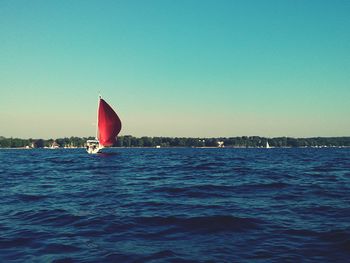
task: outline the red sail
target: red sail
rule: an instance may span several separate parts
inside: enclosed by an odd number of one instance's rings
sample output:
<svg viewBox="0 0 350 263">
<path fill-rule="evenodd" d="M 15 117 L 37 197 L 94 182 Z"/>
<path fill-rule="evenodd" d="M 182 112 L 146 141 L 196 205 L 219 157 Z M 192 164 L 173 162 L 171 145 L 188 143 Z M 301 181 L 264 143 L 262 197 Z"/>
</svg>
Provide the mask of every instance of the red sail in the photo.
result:
<svg viewBox="0 0 350 263">
<path fill-rule="evenodd" d="M 111 146 L 116 142 L 116 137 L 119 133 L 121 129 L 121 121 L 118 116 L 112 108 L 102 99 L 100 99 L 99 107 L 98 112 L 98 139 L 100 144 L 106 147 Z"/>
</svg>

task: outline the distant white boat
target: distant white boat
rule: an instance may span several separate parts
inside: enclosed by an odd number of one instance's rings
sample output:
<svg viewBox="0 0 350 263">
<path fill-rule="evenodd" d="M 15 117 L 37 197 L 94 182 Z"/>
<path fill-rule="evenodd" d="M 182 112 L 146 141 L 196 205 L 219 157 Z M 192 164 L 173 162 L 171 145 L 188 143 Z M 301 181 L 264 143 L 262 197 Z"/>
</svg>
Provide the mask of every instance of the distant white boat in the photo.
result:
<svg viewBox="0 0 350 263">
<path fill-rule="evenodd" d="M 267 140 L 266 143 L 266 148 L 271 148 Z"/>
<path fill-rule="evenodd" d="M 54 141 L 49 148 L 54 149 L 56 149 L 60 148 L 60 145 L 55 141 Z"/>
</svg>

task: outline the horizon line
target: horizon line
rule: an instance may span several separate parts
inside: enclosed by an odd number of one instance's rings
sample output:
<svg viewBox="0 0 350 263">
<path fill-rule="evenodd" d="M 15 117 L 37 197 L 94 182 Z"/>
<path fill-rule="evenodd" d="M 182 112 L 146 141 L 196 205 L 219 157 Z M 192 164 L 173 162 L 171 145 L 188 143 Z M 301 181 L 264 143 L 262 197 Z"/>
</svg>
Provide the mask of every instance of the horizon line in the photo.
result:
<svg viewBox="0 0 350 263">
<path fill-rule="evenodd" d="M 229 138 L 248 137 L 246 138 L 254 137 L 258 137 L 267 139 L 282 138 L 307 139 L 310 138 L 343 138 L 350 137 L 350 135 L 334 136 L 309 136 L 305 137 L 283 136 L 275 136 L 271 137 L 271 136 L 251 135 L 247 135 L 225 136 L 207 136 L 209 137 L 203 136 L 199 136 L 195 137 L 191 136 L 145 136 L 147 135 L 140 136 L 136 136 L 128 134 L 127 134 L 125 135 L 116 136 L 116 138 L 121 137 L 132 136 L 130 137 L 141 138 L 145 137 L 152 138 L 192 138 L 197 139 L 195 138 L 204 139 L 212 139 L 225 138 Z M 31 140 L 29 139 L 36 140 L 40 139 L 47 140 L 53 140 L 65 138 L 73 138 L 71 137 L 80 138 L 89 138 L 94 137 L 95 139 L 95 136 L 73 136 L 75 135 L 70 136 L 54 137 L 49 138 L 41 137 L 31 137 L 27 138 L 21 137 L 14 137 L 12 136 L 8 137 L 1 135 L 0 134 L 0 139 L 4 138 L 5 139 L 16 139 Z"/>
</svg>

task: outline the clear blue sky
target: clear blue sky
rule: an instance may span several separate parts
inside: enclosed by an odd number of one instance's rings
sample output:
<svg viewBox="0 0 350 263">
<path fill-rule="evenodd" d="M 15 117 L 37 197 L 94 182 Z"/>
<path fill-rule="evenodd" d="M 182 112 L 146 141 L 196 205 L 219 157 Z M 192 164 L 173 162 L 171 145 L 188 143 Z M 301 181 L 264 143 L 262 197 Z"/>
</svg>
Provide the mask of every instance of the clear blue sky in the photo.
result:
<svg viewBox="0 0 350 263">
<path fill-rule="evenodd" d="M 1 0 L 0 8 L 0 135 L 28 138 L 94 135 L 98 91 L 115 108 L 123 123 L 122 133 L 138 136 L 236 136 L 247 135 L 304 137 L 350 135 L 350 1 L 293 0 L 257 1 L 211 0 L 107 1 L 31 1 Z"/>
</svg>

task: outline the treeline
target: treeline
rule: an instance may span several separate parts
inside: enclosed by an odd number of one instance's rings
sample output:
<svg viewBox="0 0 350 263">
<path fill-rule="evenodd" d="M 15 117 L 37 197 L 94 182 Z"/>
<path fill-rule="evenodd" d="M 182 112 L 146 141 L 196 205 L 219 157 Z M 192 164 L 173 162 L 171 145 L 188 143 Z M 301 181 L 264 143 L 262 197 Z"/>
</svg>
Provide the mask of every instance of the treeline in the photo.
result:
<svg viewBox="0 0 350 263">
<path fill-rule="evenodd" d="M 303 138 L 279 137 L 273 138 L 269 138 L 254 136 L 231 137 L 207 138 L 165 137 L 135 137 L 128 135 L 124 136 L 119 136 L 115 147 L 216 147 L 220 146 L 229 147 L 265 147 L 267 141 L 271 147 L 320 147 L 324 146 L 331 147 L 350 146 L 350 137 L 325 137 Z M 71 148 L 78 147 L 84 147 L 87 139 L 94 139 L 94 137 L 76 137 L 52 139 L 30 139 L 10 138 L 0 137 L 0 148 L 21 148 L 28 147 L 32 148 L 53 147 L 67 147 Z"/>
<path fill-rule="evenodd" d="M 26 148 L 24 147 L 37 148 L 50 147 L 54 146 L 61 147 L 83 147 L 86 142 L 86 140 L 90 139 L 94 139 L 94 137 L 76 137 L 52 139 L 31 139 L 33 138 L 28 139 L 12 138 L 7 138 L 0 136 L 0 148 Z"/>
<path fill-rule="evenodd" d="M 350 146 L 350 137 L 326 137 L 304 138 L 279 137 L 273 138 L 268 138 L 256 136 L 228 137 L 230 138 L 223 137 L 215 138 L 198 138 L 174 137 L 176 138 L 168 137 L 144 137 L 138 138 L 131 136 L 120 136 L 117 141 L 117 147 L 154 147 L 158 146 L 163 147 L 216 147 L 220 146 L 229 147 L 266 147 L 266 141 L 272 147 L 310 147 L 325 146 L 329 147 Z"/>
</svg>

